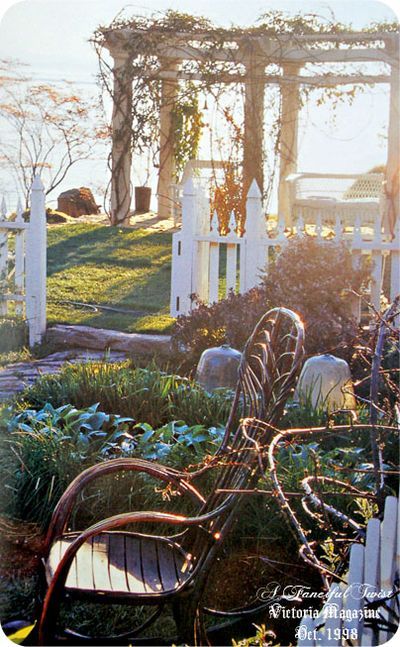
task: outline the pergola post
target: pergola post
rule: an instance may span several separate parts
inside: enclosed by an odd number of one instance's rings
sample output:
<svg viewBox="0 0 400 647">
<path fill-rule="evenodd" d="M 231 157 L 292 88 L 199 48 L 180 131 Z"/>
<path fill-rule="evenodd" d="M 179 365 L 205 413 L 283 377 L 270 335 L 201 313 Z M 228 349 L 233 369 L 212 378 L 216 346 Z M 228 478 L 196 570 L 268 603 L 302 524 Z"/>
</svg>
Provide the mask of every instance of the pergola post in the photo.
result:
<svg viewBox="0 0 400 647">
<path fill-rule="evenodd" d="M 114 60 L 113 75 L 113 103 L 112 126 L 111 185 L 111 225 L 128 225 L 131 205 L 131 166 L 132 162 L 131 141 L 132 82 L 130 71 L 132 60 L 131 55 L 121 48 L 114 48 L 109 50 Z"/>
<path fill-rule="evenodd" d="M 290 226 L 291 222 L 290 203 L 290 187 L 286 180 L 287 176 L 297 171 L 298 143 L 298 124 L 300 104 L 299 83 L 292 81 L 285 81 L 285 78 L 298 75 L 300 71 L 300 66 L 293 64 L 287 64 L 282 66 L 283 76 L 284 81 L 281 84 L 281 130 L 279 144 L 280 161 L 279 172 L 278 201 L 278 213 L 280 217 L 284 217 L 285 223 Z"/>
<path fill-rule="evenodd" d="M 399 193 L 400 171 L 400 109 L 399 111 L 400 97 L 399 68 L 399 54 L 398 41 L 394 41 L 390 43 L 386 43 L 386 47 L 390 52 L 394 61 L 391 66 L 390 91 L 390 98 L 388 138 L 387 158 L 385 180 L 386 180 L 385 187 L 386 201 L 384 213 L 384 226 L 393 236 L 396 220 L 400 218 L 400 198 Z"/>
<path fill-rule="evenodd" d="M 262 194 L 264 185 L 264 178 L 263 167 L 264 163 L 263 152 L 264 130 L 264 100 L 265 80 L 264 82 L 265 61 L 258 57 L 253 51 L 245 60 L 246 71 L 244 109 L 244 130 L 243 153 L 243 195 L 247 195 L 251 184 L 255 180 Z"/>
<path fill-rule="evenodd" d="M 173 126 L 172 115 L 178 91 L 178 80 L 172 76 L 161 81 L 160 133 L 159 173 L 157 190 L 158 202 L 158 218 L 169 219 L 172 215 L 171 186 L 174 180 L 175 163 L 174 158 L 174 151 L 175 135 Z M 177 73 L 178 69 L 178 61 L 173 59 L 169 60 L 164 59 L 161 63 L 162 70 L 171 73 Z"/>
</svg>

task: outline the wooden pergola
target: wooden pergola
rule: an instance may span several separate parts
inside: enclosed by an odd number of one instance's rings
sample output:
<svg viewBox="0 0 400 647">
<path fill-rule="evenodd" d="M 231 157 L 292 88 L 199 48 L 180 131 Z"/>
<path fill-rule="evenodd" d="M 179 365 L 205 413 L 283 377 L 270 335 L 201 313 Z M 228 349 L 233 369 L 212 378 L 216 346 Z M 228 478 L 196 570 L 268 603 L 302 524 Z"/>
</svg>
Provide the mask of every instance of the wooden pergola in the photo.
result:
<svg viewBox="0 0 400 647">
<path fill-rule="evenodd" d="M 300 87 L 304 85 L 315 87 L 333 87 L 346 85 L 386 83 L 390 85 L 390 102 L 386 175 L 386 190 L 398 218 L 399 212 L 398 189 L 398 172 L 400 164 L 399 107 L 399 33 L 387 31 L 377 32 L 356 32 L 265 35 L 250 31 L 244 34 L 228 36 L 222 46 L 212 50 L 208 33 L 175 33 L 166 43 L 165 34 L 158 45 L 156 37 L 152 56 L 157 57 L 159 65 L 156 71 L 142 68 L 141 75 L 161 81 L 161 105 L 159 119 L 159 149 L 158 212 L 160 217 L 169 218 L 171 210 L 170 189 L 174 173 L 174 135 L 171 116 L 180 81 L 205 81 L 202 71 L 187 71 L 188 61 L 195 65 L 211 59 L 221 64 L 220 70 L 214 74 L 213 81 L 219 84 L 244 84 L 244 98 L 243 184 L 245 193 L 254 177 L 262 191 L 263 185 L 263 161 L 264 91 L 266 84 L 278 84 L 281 93 L 282 117 L 280 138 L 279 213 L 287 213 L 289 198 L 286 177 L 297 170 L 298 136 L 298 121 L 300 106 Z M 104 44 L 113 58 L 114 107 L 112 121 L 112 164 L 111 211 L 113 223 L 124 223 L 128 219 L 131 206 L 131 148 L 125 144 L 130 140 L 130 124 L 132 104 L 132 65 L 135 57 L 140 56 L 140 43 L 143 38 L 143 31 L 128 27 L 103 29 Z M 362 74 L 358 73 L 309 72 L 306 64 L 334 64 L 338 63 L 352 64 L 363 63 L 385 63 L 385 73 Z M 235 71 L 227 69 L 231 62 L 235 63 Z"/>
</svg>

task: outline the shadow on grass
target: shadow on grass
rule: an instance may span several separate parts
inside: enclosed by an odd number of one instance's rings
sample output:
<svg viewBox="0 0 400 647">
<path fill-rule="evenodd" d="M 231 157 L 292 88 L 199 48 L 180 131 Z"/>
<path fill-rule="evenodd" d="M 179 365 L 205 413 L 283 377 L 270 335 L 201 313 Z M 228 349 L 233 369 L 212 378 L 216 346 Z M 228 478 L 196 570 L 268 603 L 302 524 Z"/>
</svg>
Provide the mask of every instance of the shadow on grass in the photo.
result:
<svg viewBox="0 0 400 647">
<path fill-rule="evenodd" d="M 80 224 L 49 229 L 48 265 L 49 291 L 48 316 L 49 323 L 61 323 L 118 329 L 131 332 L 136 331 L 161 332 L 170 328 L 172 320 L 168 315 L 170 291 L 171 265 L 171 234 L 167 232 L 149 232 L 145 230 L 124 230 L 96 225 Z M 69 302 L 75 302 L 104 305 L 139 311 L 137 316 L 133 313 L 94 311 Z"/>
<path fill-rule="evenodd" d="M 126 230 L 103 226 L 78 224 L 62 226 L 49 230 L 48 239 L 48 276 L 74 266 L 91 263 L 119 265 L 125 267 L 148 267 L 160 260 L 171 253 L 171 234 L 162 232 L 146 232 L 146 230 Z"/>
</svg>

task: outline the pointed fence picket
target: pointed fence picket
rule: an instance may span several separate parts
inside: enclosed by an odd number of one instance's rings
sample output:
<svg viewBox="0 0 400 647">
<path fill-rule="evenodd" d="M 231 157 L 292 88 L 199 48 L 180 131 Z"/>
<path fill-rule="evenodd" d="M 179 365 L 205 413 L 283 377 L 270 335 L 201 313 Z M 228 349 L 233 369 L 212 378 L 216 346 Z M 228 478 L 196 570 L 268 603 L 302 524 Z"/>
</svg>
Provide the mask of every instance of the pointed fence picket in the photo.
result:
<svg viewBox="0 0 400 647">
<path fill-rule="evenodd" d="M 333 583 L 327 595 L 327 600 L 317 618 L 305 614 L 296 632 L 298 638 L 297 647 L 310 647 L 334 645 L 340 647 L 351 645 L 364 647 L 382 645 L 392 637 L 396 630 L 399 621 L 400 599 L 398 584 L 400 572 L 400 525 L 399 498 L 392 496 L 387 496 L 385 503 L 384 515 L 382 521 L 377 518 L 370 519 L 367 525 L 365 544 L 356 543 L 352 545 L 350 552 L 349 569 L 341 584 Z"/>
<path fill-rule="evenodd" d="M 6 317 L 12 314 L 25 318 L 28 325 L 30 346 L 40 342 L 46 329 L 46 222 L 45 199 L 44 188 L 39 177 L 35 177 L 30 194 L 30 214 L 29 221 L 25 222 L 20 200 L 13 218 L 7 217 L 7 206 L 3 198 L 0 210 L 0 316 Z M 10 303 L 14 303 L 14 309 L 10 309 Z M 10 239 L 13 235 L 14 239 L 13 245 Z"/>
<path fill-rule="evenodd" d="M 314 224 L 304 223 L 301 214 L 295 226 L 287 229 L 283 214 L 277 219 L 265 217 L 262 205 L 262 196 L 255 181 L 251 184 L 247 197 L 245 231 L 242 235 L 238 235 L 233 214 L 230 219 L 227 234 L 220 235 L 217 214 L 210 214 L 209 201 L 202 188 L 196 186 L 190 177 L 184 186 L 182 201 L 182 229 L 173 235 L 171 293 L 170 311 L 172 316 L 189 313 L 196 305 L 195 297 L 208 304 L 216 302 L 230 292 L 245 292 L 261 282 L 263 273 L 267 273 L 269 260 L 286 245 L 290 236 L 313 236 L 320 240 L 328 239 L 346 243 L 352 251 L 355 268 L 364 254 L 372 258 L 372 270 L 371 281 L 366 299 L 379 311 L 381 299 L 384 292 L 383 279 L 386 267 L 389 263 L 390 286 L 385 295 L 391 301 L 400 293 L 400 222 L 396 226 L 393 240 L 382 229 L 380 221 L 375 222 L 374 227 L 364 225 L 361 205 L 359 214 L 355 216 L 353 226 L 343 225 L 339 213 L 332 222 L 332 213 L 317 212 Z M 354 316 L 359 320 L 361 316 L 360 299 L 349 297 Z M 225 288 L 221 278 L 225 275 Z"/>
</svg>

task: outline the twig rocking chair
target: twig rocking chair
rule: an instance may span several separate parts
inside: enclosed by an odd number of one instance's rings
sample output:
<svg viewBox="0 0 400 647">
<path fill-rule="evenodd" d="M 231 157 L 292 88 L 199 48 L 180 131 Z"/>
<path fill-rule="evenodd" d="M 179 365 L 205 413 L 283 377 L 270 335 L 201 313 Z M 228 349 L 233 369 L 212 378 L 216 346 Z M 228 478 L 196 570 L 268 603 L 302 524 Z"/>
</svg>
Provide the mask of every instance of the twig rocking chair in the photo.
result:
<svg viewBox="0 0 400 647">
<path fill-rule="evenodd" d="M 303 354 L 303 326 L 297 315 L 284 308 L 276 308 L 265 314 L 256 326 L 243 351 L 235 394 L 223 441 L 210 466 L 194 472 L 181 472 L 146 460 L 117 458 L 94 466 L 82 472 L 65 491 L 54 511 L 47 535 L 46 570 L 47 588 L 38 629 L 39 645 L 52 645 L 57 641 L 56 621 L 60 599 L 64 595 L 109 603 L 114 602 L 161 607 L 171 602 L 178 633 L 176 640 L 190 644 L 205 644 L 206 638 L 201 620 L 201 601 L 207 578 L 222 544 L 237 517 L 240 493 L 226 491 L 252 487 L 258 478 L 259 447 L 269 442 L 272 433 L 266 425 L 250 424 L 236 426 L 238 417 L 259 419 L 273 426 L 278 422 L 301 365 Z M 93 479 L 125 470 L 141 472 L 173 486 L 178 492 L 193 499 L 196 507 L 192 517 L 156 511 L 130 512 L 110 517 L 80 532 L 68 532 L 68 526 L 79 494 Z M 138 523 L 163 524 L 179 529 L 180 535 L 159 536 L 128 531 L 125 526 Z M 211 495 L 206 498 L 192 485 L 195 478 L 217 464 L 217 476 Z M 92 644 L 129 644 L 139 630 L 106 639 L 91 637 Z M 85 636 L 63 629 L 63 643 L 74 642 L 85 645 Z M 158 616 L 158 609 L 144 625 Z"/>
</svg>

